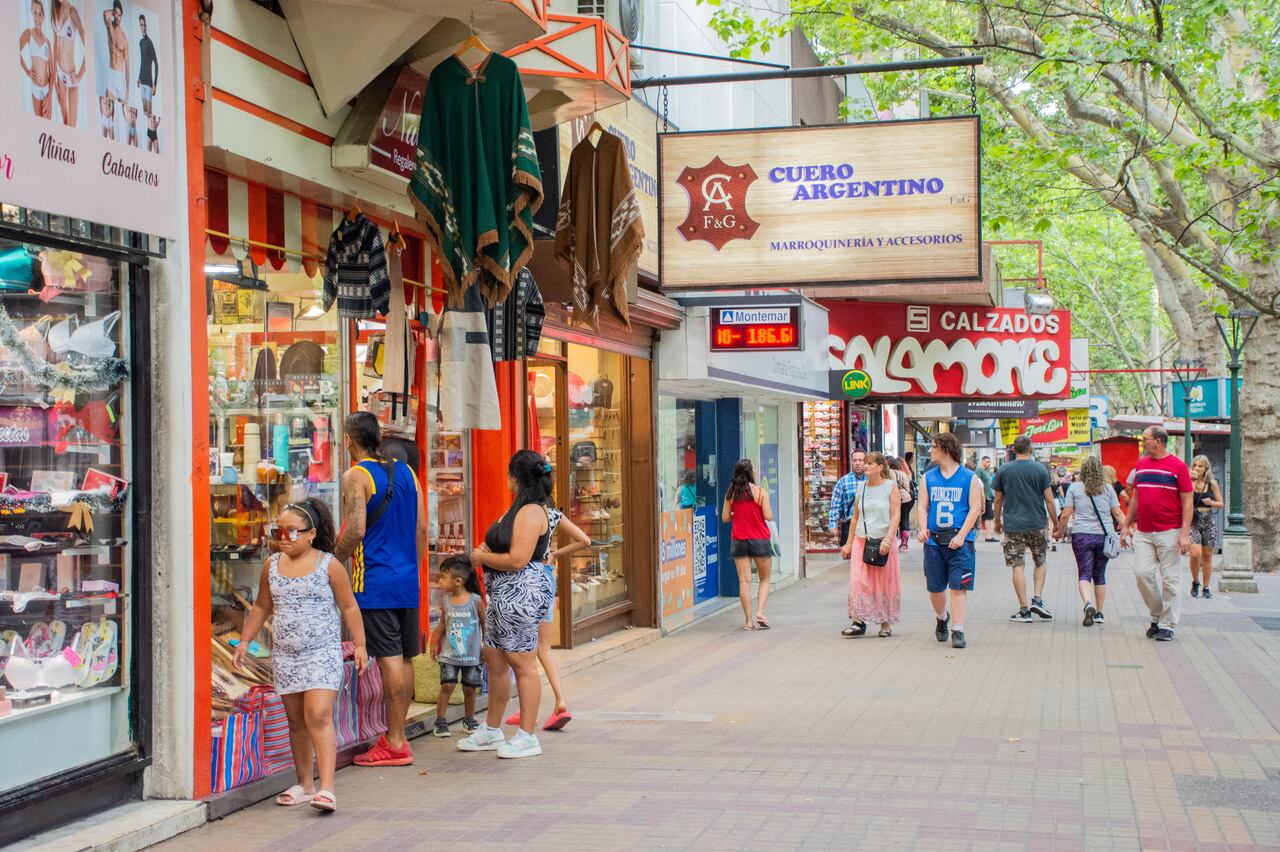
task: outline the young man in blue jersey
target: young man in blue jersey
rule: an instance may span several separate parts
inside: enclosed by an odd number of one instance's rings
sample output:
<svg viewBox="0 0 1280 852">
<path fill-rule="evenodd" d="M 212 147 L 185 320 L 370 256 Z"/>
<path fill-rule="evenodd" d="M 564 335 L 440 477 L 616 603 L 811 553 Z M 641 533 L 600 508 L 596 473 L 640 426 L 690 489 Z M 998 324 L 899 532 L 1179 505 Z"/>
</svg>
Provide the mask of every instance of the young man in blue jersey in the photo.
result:
<svg viewBox="0 0 1280 852">
<path fill-rule="evenodd" d="M 939 433 L 933 437 L 930 448 L 930 459 L 933 466 L 926 471 L 919 493 L 919 517 L 927 520 L 922 526 L 919 538 L 924 545 L 924 570 L 927 587 L 936 617 L 935 638 L 940 642 L 946 642 L 949 626 L 953 648 L 964 648 L 966 644 L 964 629 L 968 592 L 974 588 L 975 557 L 974 532 L 986 506 L 982 480 L 961 464 L 962 447 L 954 433 Z M 946 599 L 950 589 L 950 608 Z"/>
<path fill-rule="evenodd" d="M 350 559 L 352 585 L 365 627 L 368 656 L 377 659 L 383 686 L 388 730 L 369 751 L 354 758 L 355 764 L 365 766 L 403 766 L 413 763 L 413 752 L 405 737 L 405 720 L 414 685 L 412 658 L 420 652 L 419 602 L 420 598 L 419 568 L 427 552 L 427 526 L 422 490 L 412 469 L 403 462 L 386 460 L 380 453 L 381 437 L 378 420 L 368 412 L 355 412 L 344 421 L 344 443 L 353 465 L 342 477 L 342 528 L 333 555 L 344 564 Z"/>
</svg>

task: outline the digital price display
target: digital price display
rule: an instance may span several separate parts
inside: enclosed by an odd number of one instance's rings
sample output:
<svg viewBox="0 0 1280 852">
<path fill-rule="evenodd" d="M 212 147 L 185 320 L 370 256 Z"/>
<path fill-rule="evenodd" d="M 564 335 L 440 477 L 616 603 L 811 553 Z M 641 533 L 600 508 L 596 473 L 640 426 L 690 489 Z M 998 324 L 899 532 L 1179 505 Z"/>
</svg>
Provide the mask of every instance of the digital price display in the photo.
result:
<svg viewBox="0 0 1280 852">
<path fill-rule="evenodd" d="M 800 328 L 799 305 L 769 307 L 712 307 L 710 315 L 710 352 L 799 350 L 803 348 Z"/>
</svg>

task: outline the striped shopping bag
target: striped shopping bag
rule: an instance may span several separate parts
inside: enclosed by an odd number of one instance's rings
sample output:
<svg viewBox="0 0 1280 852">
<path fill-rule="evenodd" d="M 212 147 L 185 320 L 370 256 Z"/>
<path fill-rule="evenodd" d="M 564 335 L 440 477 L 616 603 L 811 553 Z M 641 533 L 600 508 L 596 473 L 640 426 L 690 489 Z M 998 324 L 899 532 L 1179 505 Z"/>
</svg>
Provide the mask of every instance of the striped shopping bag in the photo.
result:
<svg viewBox="0 0 1280 852">
<path fill-rule="evenodd" d="M 264 777 L 262 750 L 262 721 L 259 712 L 247 713 L 233 713 L 220 720 L 215 720 L 212 732 L 211 766 L 212 774 L 212 788 L 214 792 L 225 792 Z"/>
<path fill-rule="evenodd" d="M 338 749 L 341 750 L 361 740 L 358 721 L 357 690 L 357 671 L 355 662 L 343 662 L 343 681 L 335 701 L 334 714 L 334 723 Z"/>
<path fill-rule="evenodd" d="M 371 660 L 364 674 L 360 675 L 356 686 L 356 697 L 358 709 L 358 727 L 360 740 L 368 740 L 387 732 L 387 722 L 383 688 L 379 667 L 376 660 Z"/>
<path fill-rule="evenodd" d="M 235 709 L 240 712 L 256 712 L 262 715 L 262 750 L 264 774 L 269 775 L 292 768 L 293 764 L 288 719 L 282 700 L 272 687 L 263 685 L 254 687 L 235 702 Z"/>
</svg>

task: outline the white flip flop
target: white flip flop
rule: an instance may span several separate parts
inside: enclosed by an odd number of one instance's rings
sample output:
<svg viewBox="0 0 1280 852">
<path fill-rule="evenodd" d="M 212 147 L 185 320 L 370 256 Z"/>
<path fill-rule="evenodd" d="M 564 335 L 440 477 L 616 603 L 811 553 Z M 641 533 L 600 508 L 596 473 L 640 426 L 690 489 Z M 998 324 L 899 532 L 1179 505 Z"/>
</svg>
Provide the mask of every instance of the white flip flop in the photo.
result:
<svg viewBox="0 0 1280 852">
<path fill-rule="evenodd" d="M 320 811 L 327 813 L 331 813 L 336 811 L 336 797 L 332 791 L 322 790 L 318 790 L 311 801 L 311 806 Z M 325 797 L 326 801 L 320 798 Z"/>
<path fill-rule="evenodd" d="M 280 806 L 291 807 L 309 803 L 313 800 L 316 794 L 310 794 L 306 793 L 303 787 L 295 784 L 291 787 L 276 797 L 275 803 Z"/>
</svg>

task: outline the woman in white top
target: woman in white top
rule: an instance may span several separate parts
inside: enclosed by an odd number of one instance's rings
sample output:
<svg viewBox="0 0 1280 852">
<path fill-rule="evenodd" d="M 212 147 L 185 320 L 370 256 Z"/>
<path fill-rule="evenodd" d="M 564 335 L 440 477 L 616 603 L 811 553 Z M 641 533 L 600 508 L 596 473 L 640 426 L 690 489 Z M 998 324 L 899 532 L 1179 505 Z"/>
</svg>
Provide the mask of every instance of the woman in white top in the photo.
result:
<svg viewBox="0 0 1280 852">
<path fill-rule="evenodd" d="M 1078 567 L 1079 592 L 1084 604 L 1083 626 L 1104 622 L 1103 607 L 1106 591 L 1106 568 L 1109 561 L 1103 550 L 1108 529 L 1103 524 L 1111 526 L 1111 534 L 1124 537 L 1125 517 L 1114 490 L 1107 485 L 1101 463 L 1097 457 L 1089 456 L 1081 464 L 1079 480 L 1072 483 L 1067 491 L 1064 506 L 1059 518 L 1056 537 L 1062 538 L 1069 526 L 1072 530 L 1071 543 Z"/>
<path fill-rule="evenodd" d="M 842 555 L 850 560 L 849 614 L 852 624 L 841 633 L 845 638 L 865 635 L 868 622 L 879 623 L 879 637 L 892 636 L 891 625 L 900 619 L 900 584 L 897 541 L 901 511 L 901 494 L 899 485 L 884 456 L 877 451 L 866 455 L 866 481 L 856 492 L 854 511 L 850 525 L 849 541 L 842 542 Z M 887 558 L 886 564 L 878 566 L 863 563 L 864 549 L 867 539 L 879 541 L 878 552 Z"/>
</svg>

